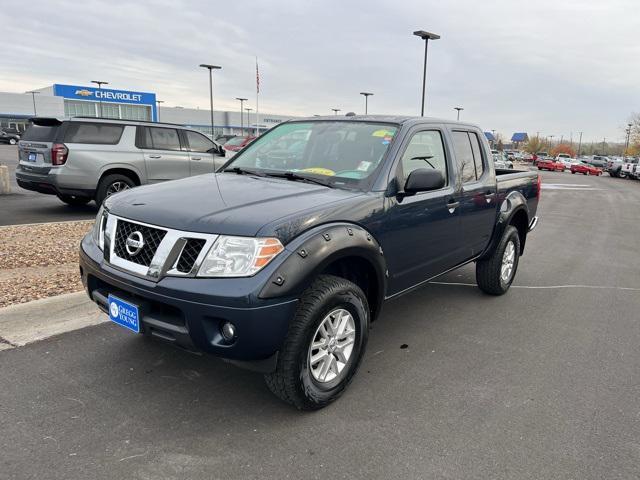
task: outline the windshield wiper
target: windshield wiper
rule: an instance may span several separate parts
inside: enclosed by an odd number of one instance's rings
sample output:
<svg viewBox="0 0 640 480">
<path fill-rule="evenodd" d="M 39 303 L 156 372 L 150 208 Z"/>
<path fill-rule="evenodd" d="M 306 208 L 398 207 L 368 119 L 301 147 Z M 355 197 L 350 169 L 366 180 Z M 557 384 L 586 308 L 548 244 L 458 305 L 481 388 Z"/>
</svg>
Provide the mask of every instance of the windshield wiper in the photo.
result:
<svg viewBox="0 0 640 480">
<path fill-rule="evenodd" d="M 260 177 L 264 177 L 266 175 L 264 174 L 256 171 L 243 168 L 239 167 L 231 167 L 233 168 L 228 168 L 223 171 L 226 172 L 232 172 L 240 175 L 244 174 L 260 176 Z"/>
<path fill-rule="evenodd" d="M 294 172 L 290 171 L 283 172 L 269 172 L 265 174 L 270 177 L 283 178 L 293 181 L 303 181 L 323 186 L 330 188 L 335 188 L 334 186 L 327 182 L 311 177 L 300 175 Z"/>
</svg>

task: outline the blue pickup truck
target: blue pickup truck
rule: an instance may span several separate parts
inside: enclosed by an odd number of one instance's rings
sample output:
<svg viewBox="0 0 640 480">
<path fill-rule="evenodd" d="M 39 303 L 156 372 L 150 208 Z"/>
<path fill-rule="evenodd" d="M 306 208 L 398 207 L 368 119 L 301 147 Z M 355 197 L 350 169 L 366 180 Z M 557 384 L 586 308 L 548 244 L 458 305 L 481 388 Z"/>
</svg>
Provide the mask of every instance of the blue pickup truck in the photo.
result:
<svg viewBox="0 0 640 480">
<path fill-rule="evenodd" d="M 491 295 L 505 294 L 513 281 L 529 233 L 535 226 L 541 179 L 536 173 L 495 169 L 488 144 L 481 130 L 474 125 L 427 118 L 384 116 L 330 117 L 295 120 L 279 125 L 249 144 L 218 172 L 134 189 L 109 196 L 98 213 L 93 231 L 80 244 L 80 271 L 88 295 L 119 325 L 190 350 L 209 353 L 264 374 L 268 387 L 280 398 L 300 409 L 318 409 L 339 397 L 356 372 L 365 351 L 370 325 L 379 315 L 384 301 L 419 287 L 439 275 L 475 261 L 478 288 Z"/>
</svg>

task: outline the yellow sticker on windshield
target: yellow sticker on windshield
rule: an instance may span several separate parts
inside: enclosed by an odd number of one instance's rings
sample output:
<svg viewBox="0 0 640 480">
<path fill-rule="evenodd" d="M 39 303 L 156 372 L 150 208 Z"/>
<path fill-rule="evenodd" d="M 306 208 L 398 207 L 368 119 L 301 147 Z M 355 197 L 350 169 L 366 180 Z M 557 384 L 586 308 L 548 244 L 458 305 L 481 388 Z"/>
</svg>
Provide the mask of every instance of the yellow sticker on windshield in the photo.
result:
<svg viewBox="0 0 640 480">
<path fill-rule="evenodd" d="M 312 168 L 307 168 L 302 170 L 303 172 L 307 172 L 322 175 L 329 176 L 333 176 L 335 175 L 335 171 L 328 169 L 320 167 L 310 167 Z"/>
<path fill-rule="evenodd" d="M 371 136 L 375 137 L 379 137 L 383 138 L 389 136 L 389 137 L 393 137 L 394 133 L 395 132 L 384 129 L 380 129 L 382 130 L 377 130 L 373 132 Z"/>
</svg>

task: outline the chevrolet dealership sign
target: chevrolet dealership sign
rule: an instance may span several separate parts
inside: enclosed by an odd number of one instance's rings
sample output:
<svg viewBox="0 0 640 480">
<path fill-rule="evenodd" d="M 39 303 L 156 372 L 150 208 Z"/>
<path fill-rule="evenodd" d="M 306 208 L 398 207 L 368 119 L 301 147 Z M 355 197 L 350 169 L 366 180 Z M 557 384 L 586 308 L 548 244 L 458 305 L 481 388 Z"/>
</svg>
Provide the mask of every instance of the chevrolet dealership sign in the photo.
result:
<svg viewBox="0 0 640 480">
<path fill-rule="evenodd" d="M 90 100 L 106 102 L 135 104 L 142 105 L 148 105 L 152 107 L 155 112 L 156 105 L 156 98 L 154 93 L 138 92 L 108 89 L 100 89 L 92 87 L 54 84 L 53 89 L 54 95 L 69 99 L 86 100 Z"/>
</svg>

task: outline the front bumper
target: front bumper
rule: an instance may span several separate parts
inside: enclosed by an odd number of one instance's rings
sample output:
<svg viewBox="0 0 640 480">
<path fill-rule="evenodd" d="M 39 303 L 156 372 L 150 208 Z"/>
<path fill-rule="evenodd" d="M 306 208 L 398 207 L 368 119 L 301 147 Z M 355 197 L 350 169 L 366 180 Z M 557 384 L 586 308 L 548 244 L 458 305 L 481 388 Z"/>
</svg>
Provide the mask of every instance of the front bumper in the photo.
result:
<svg viewBox="0 0 640 480">
<path fill-rule="evenodd" d="M 226 279 L 165 277 L 156 283 L 122 271 L 104 262 L 102 254 L 89 235 L 83 239 L 80 250 L 80 270 L 83 284 L 89 296 L 103 311 L 107 312 L 107 296 L 112 294 L 139 306 L 141 332 L 192 351 L 200 351 L 218 356 L 244 367 L 265 372 L 274 370 L 278 352 L 283 342 L 297 305 L 297 298 L 259 299 L 257 294 L 262 286 L 261 280 L 255 277 Z M 236 328 L 236 338 L 231 342 L 226 341 L 220 332 L 224 322 L 232 322 Z"/>
</svg>

